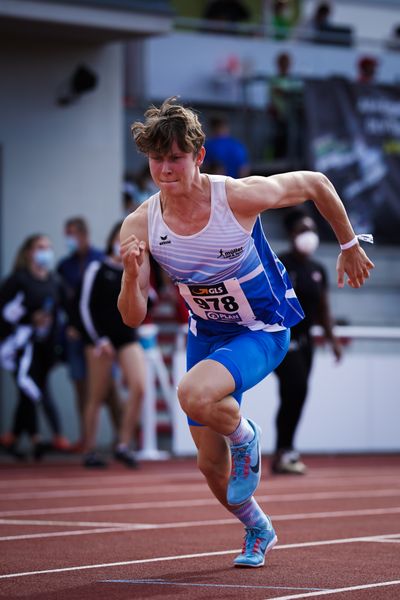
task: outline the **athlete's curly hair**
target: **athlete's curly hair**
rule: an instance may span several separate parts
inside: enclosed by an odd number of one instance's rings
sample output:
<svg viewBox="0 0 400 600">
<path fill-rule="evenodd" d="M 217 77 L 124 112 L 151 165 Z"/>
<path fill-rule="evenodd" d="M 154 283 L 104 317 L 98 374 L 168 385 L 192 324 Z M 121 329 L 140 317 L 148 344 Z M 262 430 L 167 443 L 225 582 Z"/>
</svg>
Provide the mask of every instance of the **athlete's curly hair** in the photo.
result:
<svg viewBox="0 0 400 600">
<path fill-rule="evenodd" d="M 134 122 L 131 127 L 131 131 L 135 142 L 140 152 L 147 154 L 151 151 L 164 155 L 169 152 L 174 141 L 176 141 L 181 151 L 186 152 L 192 152 L 195 156 L 204 144 L 205 136 L 200 122 L 197 116 L 192 109 L 186 108 L 177 103 L 177 97 L 170 97 L 164 101 L 162 105 L 158 108 L 153 105 L 145 112 L 145 122 Z"/>
</svg>

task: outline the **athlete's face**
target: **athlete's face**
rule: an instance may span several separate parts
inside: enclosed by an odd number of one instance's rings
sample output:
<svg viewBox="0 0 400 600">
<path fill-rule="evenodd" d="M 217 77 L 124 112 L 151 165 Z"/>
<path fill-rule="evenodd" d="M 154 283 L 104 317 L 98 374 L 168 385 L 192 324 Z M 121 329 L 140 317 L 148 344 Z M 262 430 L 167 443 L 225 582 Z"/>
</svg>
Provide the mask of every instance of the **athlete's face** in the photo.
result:
<svg viewBox="0 0 400 600">
<path fill-rule="evenodd" d="M 204 149 L 202 148 L 196 157 L 191 153 L 182 152 L 175 140 L 169 152 L 164 155 L 153 152 L 149 152 L 149 164 L 150 172 L 154 182 L 157 186 L 165 195 L 176 194 L 180 194 L 189 191 L 194 178 L 196 175 L 204 157 Z"/>
</svg>

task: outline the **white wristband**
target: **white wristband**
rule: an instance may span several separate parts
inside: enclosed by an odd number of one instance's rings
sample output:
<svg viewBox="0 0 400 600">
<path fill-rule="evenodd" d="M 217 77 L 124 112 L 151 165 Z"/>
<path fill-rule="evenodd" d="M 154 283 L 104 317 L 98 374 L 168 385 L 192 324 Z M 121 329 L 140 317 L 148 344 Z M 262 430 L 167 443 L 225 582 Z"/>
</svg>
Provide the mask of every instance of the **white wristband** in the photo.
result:
<svg viewBox="0 0 400 600">
<path fill-rule="evenodd" d="M 357 244 L 358 244 L 358 239 L 356 235 L 353 239 L 348 242 L 344 244 L 340 244 L 340 246 L 341 250 L 346 250 Z"/>
<path fill-rule="evenodd" d="M 374 240 L 373 241 L 373 236 L 370 234 L 357 234 L 353 239 L 348 242 L 344 244 L 340 244 L 341 251 L 342 250 L 346 250 L 357 244 L 360 240 L 363 241 L 373 244 Z"/>
</svg>

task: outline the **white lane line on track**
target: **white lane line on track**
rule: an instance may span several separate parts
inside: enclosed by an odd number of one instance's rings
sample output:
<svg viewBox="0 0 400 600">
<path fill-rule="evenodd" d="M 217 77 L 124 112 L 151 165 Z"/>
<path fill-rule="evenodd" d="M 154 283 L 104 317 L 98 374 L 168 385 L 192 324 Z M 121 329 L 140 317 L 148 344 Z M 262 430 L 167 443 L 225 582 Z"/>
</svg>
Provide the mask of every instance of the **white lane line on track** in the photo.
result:
<svg viewBox="0 0 400 600">
<path fill-rule="evenodd" d="M 1 494 L 0 501 L 13 500 L 41 500 L 55 498 L 84 498 L 92 496 L 116 496 L 127 495 L 131 496 L 135 489 L 132 481 L 125 487 L 111 487 L 107 482 L 107 488 L 101 487 L 84 490 L 80 489 L 72 490 L 58 490 L 35 492 L 22 492 L 6 494 Z M 158 494 L 163 493 L 177 493 L 181 494 L 182 490 L 175 485 L 143 487 L 138 491 L 139 495 L 154 493 Z M 271 494 L 267 497 L 272 500 L 276 497 L 280 501 L 290 501 L 294 497 L 296 502 L 303 500 L 308 500 L 310 492 L 298 492 L 293 494 L 289 493 Z M 324 494 L 330 494 L 329 498 L 333 494 L 346 494 L 350 497 L 355 492 L 349 491 L 328 491 L 324 492 L 312 492 L 315 494 L 320 494 L 320 496 L 313 496 L 318 500 L 324 498 Z M 201 492 L 207 490 L 203 482 L 190 485 L 190 492 L 200 491 Z M 259 491 L 271 489 L 271 483 L 262 481 L 258 488 Z M 398 489 L 391 487 L 392 493 L 400 495 L 400 486 Z M 378 494 L 386 490 L 377 490 L 373 490 Z M 360 490 L 361 494 L 364 491 L 369 492 L 369 490 Z M 187 483 L 185 486 L 187 492 Z M 345 486 L 348 487 L 347 481 Z M 392 479 L 389 483 L 393 483 Z"/>
<path fill-rule="evenodd" d="M 43 526 L 54 526 L 61 527 L 59 526 L 87 527 L 91 528 L 92 527 L 128 527 L 132 525 L 132 523 L 126 522 L 121 523 L 117 522 L 104 522 L 86 521 L 44 520 L 22 519 L 0 519 L 0 525 L 15 525 L 36 526 L 34 525 Z"/>
<path fill-rule="evenodd" d="M 93 529 L 39 533 L 29 534 L 11 535 L 0 537 L 0 542 L 13 541 L 24 541 L 28 539 L 44 539 L 57 537 L 100 534 L 105 533 L 123 533 L 136 531 L 153 530 L 180 529 L 195 527 L 237 525 L 239 524 L 237 519 L 231 518 L 218 519 L 195 521 L 183 521 L 167 523 L 137 523 L 115 524 L 109 527 L 105 524 L 101 527 Z M 349 511 L 340 511 L 305 513 L 299 513 L 283 515 L 271 515 L 272 522 L 289 521 L 293 521 L 320 519 L 368 516 L 375 516 L 393 514 L 400 514 L 400 507 L 395 507 L 386 509 L 365 509 Z"/>
<path fill-rule="evenodd" d="M 13 477 L 9 479 L 2 478 L 0 482 L 0 487 L 8 488 L 14 486 L 30 486 L 37 487 L 57 485 L 68 485 L 75 484 L 79 486 L 92 484 L 104 481 L 108 484 L 123 483 L 131 484 L 133 479 L 134 483 L 147 481 L 154 482 L 155 477 L 157 481 L 164 480 L 169 480 L 172 484 L 177 480 L 196 479 L 203 482 L 203 477 L 199 471 L 194 467 L 190 470 L 183 472 L 173 470 L 175 465 L 166 463 L 166 472 L 148 473 L 140 473 L 127 470 L 126 474 L 113 475 L 106 471 L 94 475 L 86 470 L 82 469 L 86 474 L 76 477 L 52 477 L 50 472 L 48 478 L 34 478 L 20 479 Z M 65 468 L 65 465 L 61 465 L 60 468 Z M 390 476 L 389 472 L 386 476 Z"/>
<path fill-rule="evenodd" d="M 394 581 L 377 582 L 375 583 L 358 585 L 321 591 L 309 592 L 298 594 L 292 595 L 288 595 L 271 598 L 265 600 L 297 600 L 314 597 L 320 596 L 331 595 L 340 593 L 351 592 L 359 590 L 373 589 L 383 587 L 400 585 L 400 580 L 392 580 Z"/>
<path fill-rule="evenodd" d="M 146 481 L 163 480 L 169 480 L 168 489 L 181 493 L 180 486 L 187 486 L 187 480 L 191 479 L 204 484 L 204 480 L 197 470 L 184 475 L 170 471 L 169 474 L 154 474 L 146 479 L 142 476 L 139 477 L 136 473 L 124 476 L 118 476 L 108 475 L 103 477 L 91 478 L 38 479 L 31 479 L 22 481 L 10 479 L 0 481 L 0 486 L 9 489 L 20 487 L 46 487 L 58 485 L 65 486 L 62 490 L 52 490 L 56 493 L 70 490 L 71 485 L 78 485 L 78 491 L 84 489 L 88 491 L 99 490 L 104 493 L 104 487 L 113 487 L 117 484 L 126 485 L 134 495 L 159 490 L 159 486 L 147 485 Z M 279 479 L 279 485 L 280 489 L 298 489 L 303 486 L 309 488 L 310 486 L 331 484 L 336 487 L 342 485 L 348 487 L 348 478 L 354 485 L 383 482 L 393 483 L 394 478 L 399 477 L 399 469 L 394 469 L 388 473 L 380 472 L 373 476 L 361 475 L 357 472 L 351 475 L 346 473 L 341 476 L 329 477 L 313 477 L 308 473 L 306 480 L 285 480 Z M 264 475 L 269 478 L 260 483 L 261 488 L 270 488 L 278 482 L 276 477 L 271 478 L 266 474 Z M 31 492 L 29 491 L 15 493 L 24 494 L 29 498 Z M 51 493 L 51 490 L 42 493 Z M 174 481 L 178 478 L 182 481 Z M 145 484 L 141 483 L 145 479 Z M 90 486 L 95 483 L 95 487 Z"/>
<path fill-rule="evenodd" d="M 75 506 L 71 507 L 52 507 L 36 509 L 8 510 L 0 511 L 0 518 L 15 516 L 25 516 L 55 514 L 66 514 L 90 512 L 101 512 L 130 510 L 137 510 L 177 508 L 189 508 L 199 506 L 207 506 L 218 505 L 217 499 L 208 497 L 210 498 L 198 499 L 170 500 L 150 502 L 151 501 L 112 504 L 108 505 Z M 292 502 L 320 500 L 326 500 L 372 498 L 379 498 L 400 497 L 400 489 L 389 488 L 380 490 L 340 491 L 282 494 L 257 495 L 257 502 Z M 160 488 L 158 488 L 158 495 L 160 492 Z"/>
<path fill-rule="evenodd" d="M 105 488 L 79 489 L 71 489 L 47 491 L 36 492 L 2 493 L 0 501 L 13 500 L 26 500 L 45 499 L 70 498 L 105 496 L 123 495 L 144 494 L 154 493 L 159 495 L 160 491 L 160 485 L 139 489 L 135 488 L 135 482 L 133 479 L 126 487 L 112 487 L 109 482 L 105 482 Z M 181 494 L 181 491 L 176 484 L 172 485 L 162 485 L 162 489 L 163 493 L 168 492 L 176 493 L 178 488 Z M 190 485 L 190 491 L 204 491 L 206 488 L 203 482 Z M 186 483 L 185 487 L 189 486 Z"/>
<path fill-rule="evenodd" d="M 103 563 L 88 565 L 80 565 L 69 567 L 65 567 L 32 571 L 1 574 L 0 579 L 8 579 L 20 577 L 67 572 L 126 566 L 138 564 L 145 564 L 170 561 L 198 558 L 203 558 L 233 554 L 240 552 L 240 549 L 228 550 L 210 552 L 156 557 L 144 559 L 139 559 L 109 563 Z M 331 545 L 357 543 L 361 543 L 367 541 L 372 541 L 376 538 L 382 538 L 386 534 L 382 534 L 375 536 L 366 536 L 354 538 L 346 538 L 287 544 L 275 546 L 274 550 L 309 548 Z M 393 535 L 397 537 L 399 533 Z M 391 538 L 391 535 L 386 536 Z"/>
<path fill-rule="evenodd" d="M 187 587 L 210 588 L 218 588 L 223 589 L 227 588 L 240 589 L 263 589 L 278 590 L 309 591 L 321 591 L 327 588 L 304 587 L 282 586 L 254 585 L 229 584 L 217 583 L 206 583 L 202 582 L 197 583 L 180 581 L 156 579 L 119 579 L 115 580 L 102 580 L 98 583 L 109 583 L 113 584 L 123 583 L 133 585 L 151 585 L 166 586 Z"/>
</svg>

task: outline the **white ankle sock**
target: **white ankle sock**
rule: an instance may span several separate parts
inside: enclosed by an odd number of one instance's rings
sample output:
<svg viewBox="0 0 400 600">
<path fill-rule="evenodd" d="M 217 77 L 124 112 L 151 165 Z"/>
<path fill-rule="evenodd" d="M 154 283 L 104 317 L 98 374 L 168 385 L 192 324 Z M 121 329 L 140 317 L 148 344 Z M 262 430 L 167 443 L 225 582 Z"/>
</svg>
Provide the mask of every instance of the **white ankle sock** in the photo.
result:
<svg viewBox="0 0 400 600">
<path fill-rule="evenodd" d="M 231 434 L 227 436 L 229 439 L 231 445 L 241 445 L 249 442 L 253 439 L 255 434 L 253 429 L 247 420 L 242 416 L 238 426 Z"/>
</svg>

